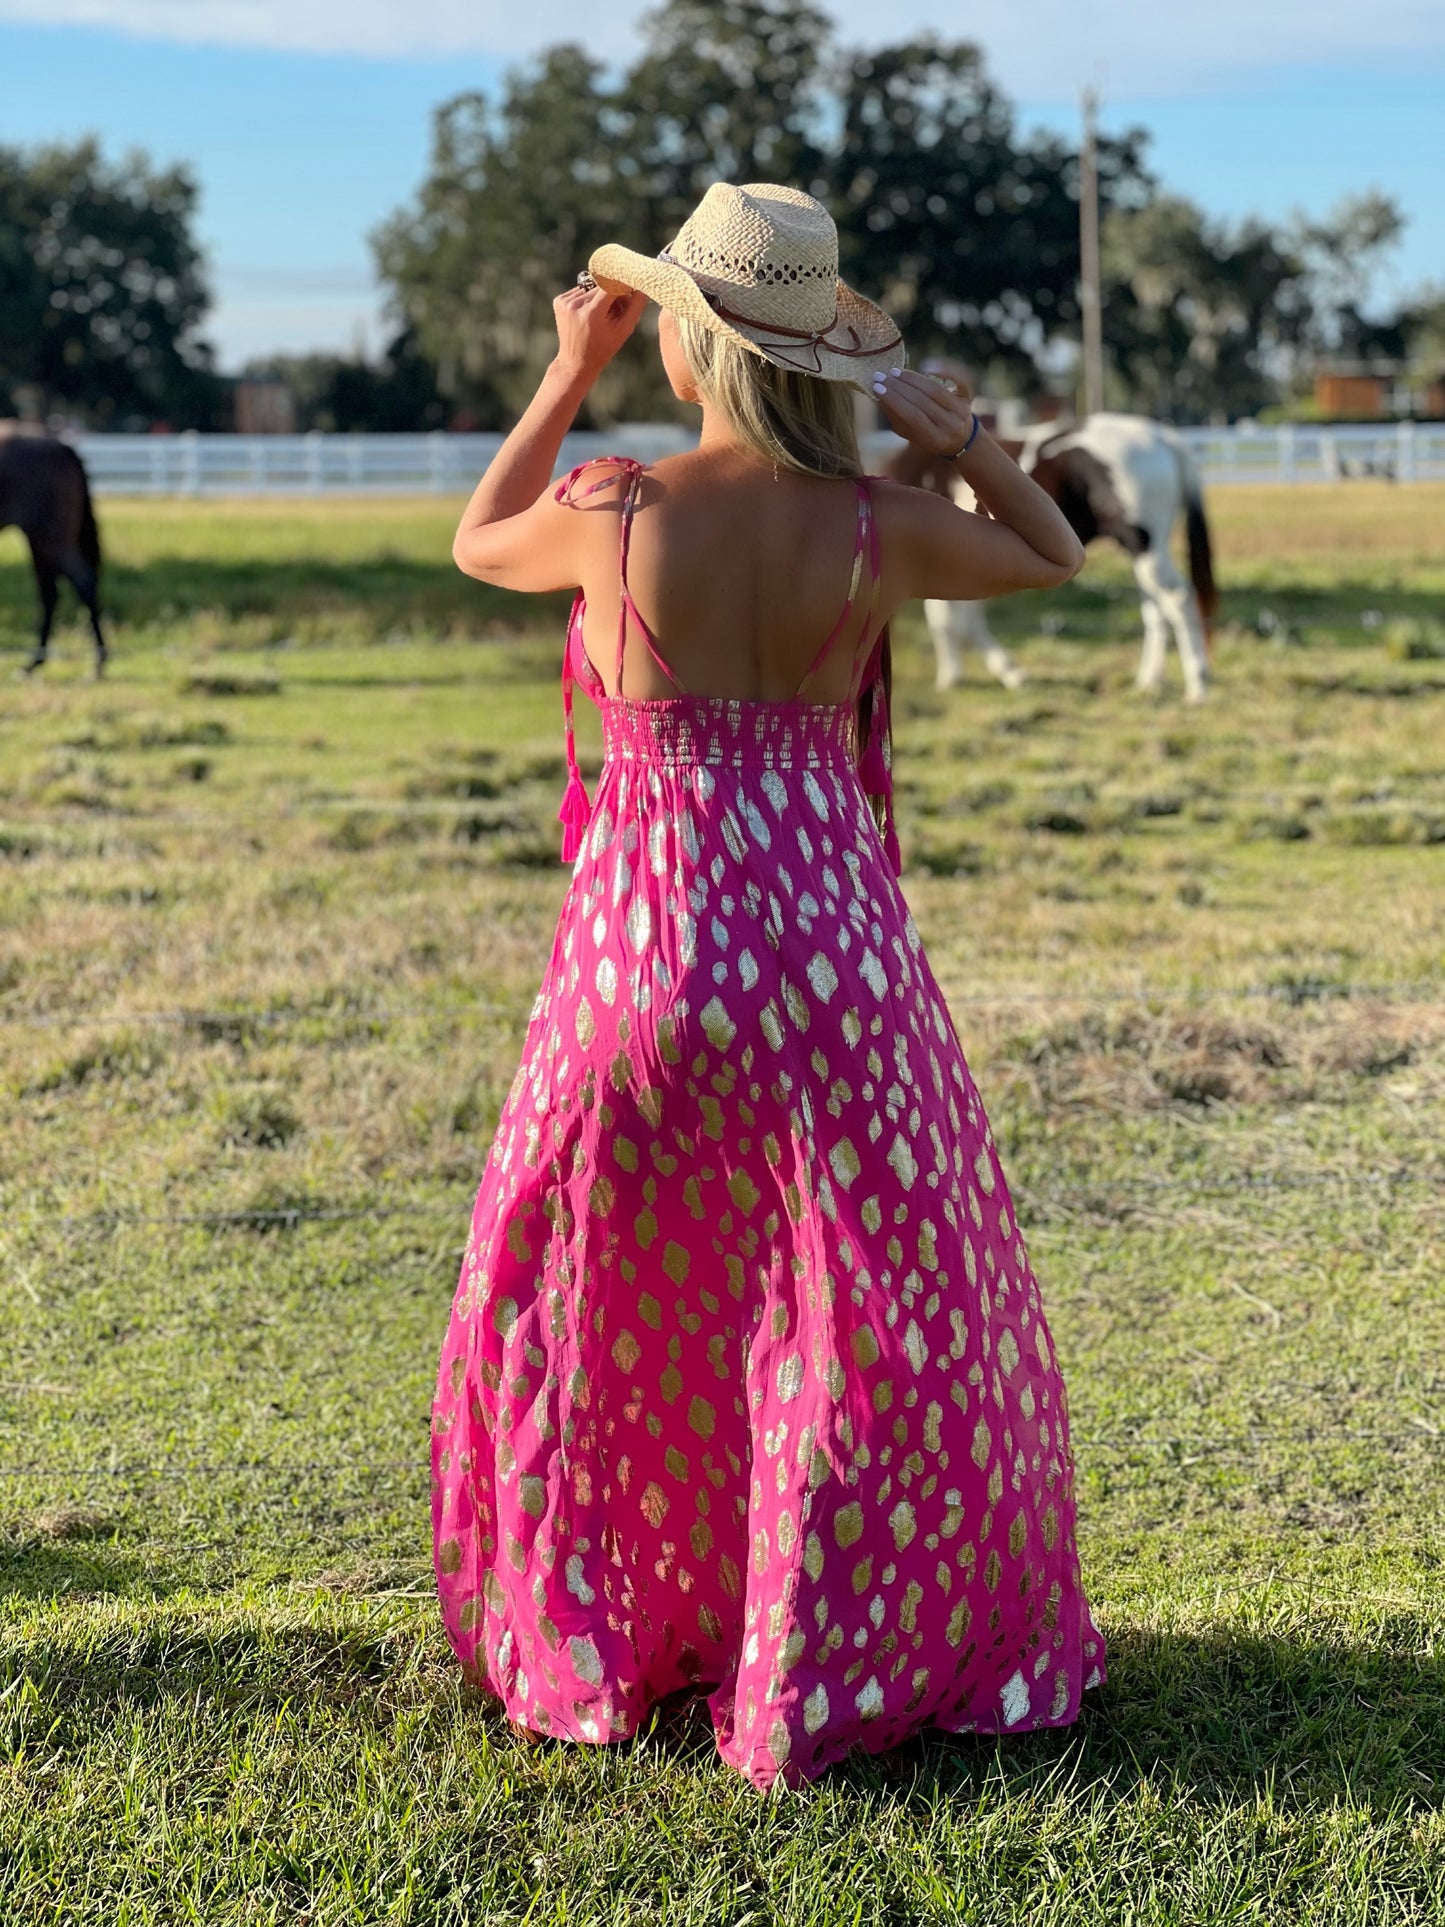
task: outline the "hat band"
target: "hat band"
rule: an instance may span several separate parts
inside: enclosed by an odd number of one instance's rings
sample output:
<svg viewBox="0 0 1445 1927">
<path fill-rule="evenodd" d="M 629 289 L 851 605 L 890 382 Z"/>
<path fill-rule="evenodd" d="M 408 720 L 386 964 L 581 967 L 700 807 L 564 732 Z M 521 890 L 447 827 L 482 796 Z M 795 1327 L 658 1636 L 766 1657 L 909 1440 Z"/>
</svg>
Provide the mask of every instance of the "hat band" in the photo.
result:
<svg viewBox="0 0 1445 1927">
<path fill-rule="evenodd" d="M 693 278 L 698 290 L 713 312 L 730 324 L 748 330 L 756 345 L 800 372 L 822 374 L 822 351 L 844 358 L 869 358 L 888 353 L 902 344 L 901 333 L 881 344 L 869 346 L 862 343 L 856 329 L 849 324 L 847 330 L 853 345 L 845 346 L 829 341 L 828 336 L 838 324 L 837 310 L 828 326 L 820 330 L 794 330 L 774 322 L 762 322 L 728 308 L 719 296 L 701 285 L 694 271 L 665 250 L 656 257 L 661 261 L 679 267 Z M 762 339 L 763 333 L 780 339 Z"/>
</svg>

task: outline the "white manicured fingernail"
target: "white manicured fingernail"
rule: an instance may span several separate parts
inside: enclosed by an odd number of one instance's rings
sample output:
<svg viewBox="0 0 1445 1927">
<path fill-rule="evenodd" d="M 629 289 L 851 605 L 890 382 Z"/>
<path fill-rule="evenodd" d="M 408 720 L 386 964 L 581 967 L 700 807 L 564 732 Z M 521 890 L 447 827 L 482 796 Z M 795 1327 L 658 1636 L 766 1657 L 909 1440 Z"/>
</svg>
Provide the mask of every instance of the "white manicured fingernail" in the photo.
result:
<svg viewBox="0 0 1445 1927">
<path fill-rule="evenodd" d="M 892 376 L 897 377 L 901 375 L 902 371 L 901 367 L 894 366 L 889 372 Z"/>
</svg>

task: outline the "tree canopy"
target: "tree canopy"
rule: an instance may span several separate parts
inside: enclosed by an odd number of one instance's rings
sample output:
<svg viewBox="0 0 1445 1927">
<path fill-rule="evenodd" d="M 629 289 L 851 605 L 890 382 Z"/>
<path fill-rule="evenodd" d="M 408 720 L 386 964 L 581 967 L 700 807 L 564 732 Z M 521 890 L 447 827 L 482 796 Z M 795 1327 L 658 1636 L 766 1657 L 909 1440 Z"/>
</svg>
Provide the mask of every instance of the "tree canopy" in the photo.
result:
<svg viewBox="0 0 1445 1927">
<path fill-rule="evenodd" d="M 414 206 L 398 213 L 374 237 L 378 261 L 397 310 L 438 365 L 444 390 L 488 425 L 506 420 L 526 399 L 551 349 L 551 302 L 603 240 L 621 239 L 647 252 L 664 246 L 713 180 L 783 179 L 811 189 L 838 219 L 844 273 L 893 308 L 917 351 L 941 350 L 1024 373 L 1048 339 L 1077 314 L 1077 157 L 1053 136 L 1021 135 L 976 46 L 923 39 L 864 53 L 837 48 L 827 16 L 809 0 L 667 0 L 644 21 L 642 51 L 630 70 L 612 79 L 576 46 L 560 46 L 509 76 L 499 101 L 465 94 L 437 111 L 431 169 Z M 667 408 L 661 373 L 631 356 L 599 386 L 594 410 L 601 419 Z M 1145 193 L 1141 136 L 1106 144 L 1102 173 L 1109 200 Z"/>
<path fill-rule="evenodd" d="M 915 356 L 940 353 L 968 362 L 990 392 L 1021 392 L 1067 377 L 1079 330 L 1078 150 L 1054 134 L 1023 131 L 976 44 L 922 36 L 863 49 L 842 47 L 816 0 L 663 0 L 643 22 L 641 52 L 625 72 L 610 74 L 578 47 L 562 44 L 509 76 L 499 99 L 464 94 L 437 110 L 432 165 L 414 206 L 398 212 L 373 239 L 395 311 L 438 367 L 441 390 L 482 425 L 503 425 L 523 405 L 552 349 L 551 302 L 602 240 L 623 240 L 646 252 L 664 246 L 712 181 L 781 179 L 810 189 L 835 213 L 844 275 L 897 316 Z M 1380 194 L 1355 196 L 1322 220 L 1220 222 L 1158 184 L 1146 165 L 1147 135 L 1140 129 L 1098 143 L 1109 401 L 1187 420 L 1253 412 L 1299 382 L 1314 357 L 1384 353 L 1434 338 L 1439 303 L 1428 296 L 1388 324 L 1368 320 L 1362 306 L 1370 268 L 1401 226 L 1398 210 Z M 607 373 L 591 400 L 594 420 L 664 414 L 671 405 L 659 368 L 631 355 Z"/>
<path fill-rule="evenodd" d="M 77 413 L 102 428 L 158 419 L 207 426 L 221 399 L 209 351 L 196 334 L 209 307 L 209 292 L 193 227 L 198 190 L 186 167 L 157 168 L 137 152 L 116 163 L 106 161 L 94 140 L 27 150 L 0 146 L 0 411 L 12 412 L 27 398 L 45 415 L 57 410 Z"/>
<path fill-rule="evenodd" d="M 326 352 L 270 356 L 248 362 L 242 376 L 277 378 L 287 385 L 294 399 L 298 432 L 414 432 L 444 428 L 451 413 L 436 386 L 436 369 L 417 349 L 413 334 L 405 330 L 392 341 L 378 360 Z"/>
<path fill-rule="evenodd" d="M 1070 381 L 1079 330 L 1078 151 L 1058 135 L 1023 129 L 975 43 L 923 36 L 865 48 L 841 46 L 817 0 L 662 0 L 644 20 L 637 58 L 612 72 L 576 45 L 560 44 L 507 76 L 499 93 L 463 92 L 436 109 L 430 167 L 416 197 L 371 236 L 395 323 L 393 345 L 376 365 L 336 356 L 290 357 L 285 368 L 306 426 L 404 429 L 461 421 L 496 428 L 516 419 L 554 348 L 551 304 L 603 240 L 655 251 L 668 242 L 711 182 L 777 179 L 809 188 L 835 213 L 843 274 L 897 317 L 916 359 L 935 353 L 967 362 L 988 393 L 1017 394 Z M 1403 225 L 1398 208 L 1379 192 L 1350 196 L 1325 217 L 1223 222 L 1161 187 L 1147 167 L 1147 135 L 1140 129 L 1099 141 L 1107 400 L 1180 420 L 1251 414 L 1299 386 L 1320 359 L 1435 363 L 1445 336 L 1441 291 L 1426 289 L 1383 320 L 1368 312 L 1370 276 Z M 0 145 L 0 412 L 71 413 L 96 426 L 221 426 L 228 397 L 201 332 L 211 300 L 195 226 L 199 188 L 187 167 L 157 167 L 141 152 L 112 162 L 89 140 L 26 150 Z M 674 407 L 655 357 L 627 355 L 605 373 L 588 403 L 593 422 L 662 417 Z"/>
</svg>

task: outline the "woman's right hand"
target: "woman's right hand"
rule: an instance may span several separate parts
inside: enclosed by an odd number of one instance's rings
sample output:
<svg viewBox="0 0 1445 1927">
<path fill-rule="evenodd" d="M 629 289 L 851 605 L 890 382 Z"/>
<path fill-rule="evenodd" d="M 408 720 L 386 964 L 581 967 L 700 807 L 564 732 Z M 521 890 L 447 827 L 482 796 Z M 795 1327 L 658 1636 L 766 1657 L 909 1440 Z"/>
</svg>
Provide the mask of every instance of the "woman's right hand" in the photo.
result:
<svg viewBox="0 0 1445 1927">
<path fill-rule="evenodd" d="M 639 292 L 618 296 L 596 286 L 567 288 L 553 303 L 559 342 L 557 365 L 572 379 L 591 385 L 630 337 L 647 304 L 647 297 Z"/>
<path fill-rule="evenodd" d="M 951 377 L 947 384 L 941 379 L 910 370 L 874 376 L 873 392 L 892 428 L 920 452 L 944 460 L 958 454 L 973 431 L 972 393 L 966 381 Z"/>
</svg>

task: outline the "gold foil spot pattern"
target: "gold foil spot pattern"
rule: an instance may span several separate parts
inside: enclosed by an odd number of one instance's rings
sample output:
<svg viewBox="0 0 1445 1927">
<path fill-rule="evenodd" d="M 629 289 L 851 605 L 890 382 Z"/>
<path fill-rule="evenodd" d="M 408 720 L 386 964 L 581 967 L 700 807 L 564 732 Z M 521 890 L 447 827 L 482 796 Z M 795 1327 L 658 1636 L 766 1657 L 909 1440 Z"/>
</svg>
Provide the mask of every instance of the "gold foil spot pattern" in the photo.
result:
<svg viewBox="0 0 1445 1927">
<path fill-rule="evenodd" d="M 808 1777 L 861 1742 L 890 1745 L 924 1725 L 983 1732 L 1070 1721 L 1104 1660 L 1079 1581 L 1065 1403 L 1036 1283 L 979 1098 L 857 781 L 852 710 L 682 699 L 604 704 L 605 767 L 545 979 L 481 1183 L 439 1375 L 432 1435 L 436 1561 L 445 1626 L 463 1664 L 533 1730 L 601 1743 L 636 1731 L 653 1699 L 686 1683 L 723 1688 L 722 1752 L 753 1781 Z"/>
</svg>

